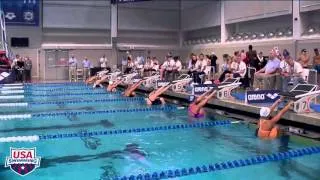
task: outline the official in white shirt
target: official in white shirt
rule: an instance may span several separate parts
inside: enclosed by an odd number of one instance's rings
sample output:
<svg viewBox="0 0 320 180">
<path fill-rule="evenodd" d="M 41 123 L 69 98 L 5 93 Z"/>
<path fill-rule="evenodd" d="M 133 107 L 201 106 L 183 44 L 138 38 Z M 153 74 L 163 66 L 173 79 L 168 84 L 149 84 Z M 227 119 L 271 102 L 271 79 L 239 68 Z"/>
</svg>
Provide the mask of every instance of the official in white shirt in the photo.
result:
<svg viewBox="0 0 320 180">
<path fill-rule="evenodd" d="M 100 66 L 102 70 L 105 70 L 107 67 L 108 60 L 104 54 L 100 59 L 99 62 L 100 62 Z"/>
<path fill-rule="evenodd" d="M 71 55 L 71 57 L 70 57 L 68 62 L 69 68 L 69 80 L 71 83 L 72 79 L 76 80 L 76 79 L 75 75 L 76 76 L 77 60 L 74 56 L 75 55 Z"/>
<path fill-rule="evenodd" d="M 289 72 L 291 79 L 292 83 L 293 81 L 293 86 L 296 86 L 298 84 L 304 84 L 305 82 L 303 75 L 304 69 L 300 63 L 296 61 L 293 60 L 290 56 L 290 55 L 286 57 L 285 58 L 286 63 L 290 66 L 290 74 Z"/>
<path fill-rule="evenodd" d="M 87 57 L 85 57 L 82 63 L 83 69 L 83 78 L 84 80 L 88 78 L 86 77 L 89 77 L 89 71 L 92 66 L 90 61 L 89 61 Z"/>
<path fill-rule="evenodd" d="M 236 50 L 235 55 L 235 63 L 238 63 L 238 66 L 233 66 L 238 69 L 233 69 L 233 72 L 232 73 L 227 75 L 229 78 L 244 78 L 246 74 L 247 68 L 247 67 L 244 61 L 242 60 L 241 55 L 238 50 L 237 52 Z"/>
</svg>

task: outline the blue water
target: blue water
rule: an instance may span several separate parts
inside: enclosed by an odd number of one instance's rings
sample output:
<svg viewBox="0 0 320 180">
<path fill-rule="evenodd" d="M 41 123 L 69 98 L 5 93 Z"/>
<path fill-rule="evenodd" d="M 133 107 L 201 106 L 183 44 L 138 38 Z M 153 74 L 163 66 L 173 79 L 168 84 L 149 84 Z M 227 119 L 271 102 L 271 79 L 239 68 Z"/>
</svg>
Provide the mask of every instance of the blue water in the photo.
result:
<svg viewBox="0 0 320 180">
<path fill-rule="evenodd" d="M 111 179 L 116 176 L 127 176 L 179 168 L 187 168 L 255 156 L 261 154 L 267 154 L 305 147 L 320 145 L 319 143 L 311 140 L 292 136 L 285 136 L 280 139 L 272 141 L 265 141 L 257 139 L 254 135 L 255 126 L 243 124 L 233 124 L 229 126 L 220 126 L 209 128 L 165 131 L 88 137 L 82 138 L 77 137 L 64 139 L 46 140 L 33 143 L 0 143 L 1 152 L 0 157 L 0 174 L 1 180 L 39 180 L 67 180 L 71 179 L 84 180 L 102 180 Z M 122 129 L 144 127 L 151 127 L 181 123 L 186 124 L 198 122 L 196 120 L 188 118 L 186 109 L 180 110 L 149 112 L 98 114 L 71 116 L 41 117 L 23 120 L 16 120 L 0 121 L 0 137 L 54 134 L 101 130 Z M 308 179 L 320 179 L 320 155 L 314 155 L 276 162 L 271 162 L 252 166 L 219 171 L 183 177 L 178 179 L 210 179 L 263 179 L 295 179 L 299 180 Z M 143 101 L 119 102 L 67 104 L 63 106 L 51 105 L 37 105 L 27 108 L 6 108 L 5 113 L 9 114 L 82 110 L 87 111 L 92 111 L 104 109 L 122 109 L 143 108 L 147 107 Z M 23 178 L 15 174 L 8 168 L 4 168 L 5 157 L 9 155 L 10 147 L 37 148 L 37 155 L 41 157 L 41 167 Z M 106 95 L 89 95 L 79 96 L 83 99 L 115 98 L 124 98 L 117 94 L 108 94 Z M 200 121 L 210 121 L 230 119 L 222 116 L 211 115 Z M 83 85 L 60 86 L 66 88 L 84 87 Z M 78 91 L 81 92 L 93 92 L 92 88 Z M 61 101 L 61 99 L 50 99 L 50 102 Z M 35 90 L 43 88 L 35 86 L 31 88 Z M 47 93 L 48 95 L 58 93 L 53 91 Z M 45 103 L 48 99 L 40 99 Z"/>
</svg>

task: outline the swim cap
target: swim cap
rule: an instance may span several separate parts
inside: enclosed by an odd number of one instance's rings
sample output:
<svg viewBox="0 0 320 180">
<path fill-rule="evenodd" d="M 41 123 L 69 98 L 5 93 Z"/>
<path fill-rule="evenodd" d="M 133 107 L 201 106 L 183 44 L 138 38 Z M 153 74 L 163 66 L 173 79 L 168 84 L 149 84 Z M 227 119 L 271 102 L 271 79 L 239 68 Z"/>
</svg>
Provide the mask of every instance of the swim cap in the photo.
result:
<svg viewBox="0 0 320 180">
<path fill-rule="evenodd" d="M 266 107 L 262 107 L 260 110 L 260 116 L 263 117 L 268 117 L 270 114 L 270 108 Z"/>
<path fill-rule="evenodd" d="M 113 81 L 109 81 L 109 84 L 113 84 Z"/>
</svg>

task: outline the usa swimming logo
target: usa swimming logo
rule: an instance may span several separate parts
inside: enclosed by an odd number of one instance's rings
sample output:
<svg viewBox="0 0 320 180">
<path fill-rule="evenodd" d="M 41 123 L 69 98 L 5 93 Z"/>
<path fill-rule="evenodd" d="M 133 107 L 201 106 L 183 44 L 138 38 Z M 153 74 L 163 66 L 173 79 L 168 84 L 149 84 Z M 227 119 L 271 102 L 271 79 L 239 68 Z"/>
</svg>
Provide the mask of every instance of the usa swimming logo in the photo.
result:
<svg viewBox="0 0 320 180">
<path fill-rule="evenodd" d="M 40 167 L 40 165 L 41 157 L 37 157 L 36 154 L 36 148 L 10 148 L 10 156 L 8 157 L 6 157 L 5 168 L 10 167 L 11 170 L 17 174 L 21 176 L 25 176 L 33 172 L 36 168 Z"/>
</svg>

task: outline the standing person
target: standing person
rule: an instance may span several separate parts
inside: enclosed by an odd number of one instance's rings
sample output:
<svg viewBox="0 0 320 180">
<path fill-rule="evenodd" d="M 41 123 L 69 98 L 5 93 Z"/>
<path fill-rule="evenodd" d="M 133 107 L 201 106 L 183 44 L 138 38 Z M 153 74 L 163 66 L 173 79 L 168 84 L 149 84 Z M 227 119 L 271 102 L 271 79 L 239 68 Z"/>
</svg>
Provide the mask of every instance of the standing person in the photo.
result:
<svg viewBox="0 0 320 180">
<path fill-rule="evenodd" d="M 282 87 L 279 89 L 283 92 L 287 92 L 288 90 L 288 83 L 289 83 L 291 79 L 290 77 L 290 73 L 291 69 L 287 62 L 287 59 L 291 59 L 289 52 L 285 49 L 284 48 L 283 54 L 283 58 L 280 63 L 280 69 L 279 67 L 281 80 L 282 84 Z"/>
<path fill-rule="evenodd" d="M 301 53 L 298 60 L 301 64 L 303 68 L 308 68 L 309 63 L 310 59 L 310 57 L 306 49 L 302 49 L 301 52 Z"/>
<path fill-rule="evenodd" d="M 86 80 L 89 76 L 89 71 L 91 67 L 91 62 L 87 59 L 89 58 L 85 57 L 82 63 L 83 69 L 83 79 Z"/>
<path fill-rule="evenodd" d="M 106 70 L 107 68 L 108 59 L 107 58 L 104 54 L 100 59 L 99 61 L 100 63 L 101 70 Z"/>
<path fill-rule="evenodd" d="M 165 60 L 161 66 L 160 67 L 160 78 L 161 80 L 165 79 L 166 75 L 167 68 L 169 67 L 169 60 L 171 56 L 172 55 L 167 55 L 165 58 Z"/>
<path fill-rule="evenodd" d="M 19 57 L 19 58 L 16 62 L 15 70 L 16 70 L 17 75 L 16 80 L 20 82 L 23 82 L 25 78 L 24 77 L 24 64 L 25 64 L 22 58 L 23 57 Z"/>
<path fill-rule="evenodd" d="M 71 56 L 68 62 L 69 68 L 69 81 L 71 82 L 74 77 L 74 81 L 76 78 L 75 79 L 76 74 L 77 64 L 77 59 L 73 56 L 75 55 L 71 55 Z"/>
<path fill-rule="evenodd" d="M 313 64 L 314 68 L 318 73 L 319 75 L 320 71 L 320 56 L 319 51 L 316 47 L 314 50 L 315 56 L 313 58 Z"/>
<path fill-rule="evenodd" d="M 24 67 L 25 81 L 30 83 L 31 82 L 31 78 L 32 62 L 31 60 L 28 56 L 25 58 Z"/>
<path fill-rule="evenodd" d="M 128 56 L 127 59 L 127 66 L 124 72 L 124 74 L 129 74 L 132 70 L 134 67 L 134 62 L 133 64 L 131 56 Z"/>
<path fill-rule="evenodd" d="M 212 52 L 211 56 L 209 57 L 211 64 L 210 62 L 211 68 L 211 72 L 214 76 L 215 72 L 216 74 L 218 70 L 217 71 L 217 66 L 216 61 L 217 63 L 218 58 L 215 53 L 216 52 Z"/>
<path fill-rule="evenodd" d="M 180 72 L 182 69 L 182 65 L 180 59 L 180 57 L 178 56 L 176 56 L 172 59 L 174 59 L 173 74 L 173 76 L 174 78 L 172 79 L 176 79 L 177 76 L 179 76 Z"/>
<path fill-rule="evenodd" d="M 267 61 L 265 57 L 263 56 L 263 52 L 259 52 L 258 57 L 257 55 L 258 62 L 259 60 L 258 64 L 258 68 L 255 70 L 258 71 L 263 68 L 264 68 L 267 63 Z"/>
<path fill-rule="evenodd" d="M 249 63 L 250 67 L 254 67 L 256 70 L 259 69 L 259 62 L 260 62 L 257 56 L 257 53 L 254 49 L 253 51 L 253 46 L 251 45 L 249 45 L 247 55 L 249 56 L 247 56 Z"/>
</svg>

